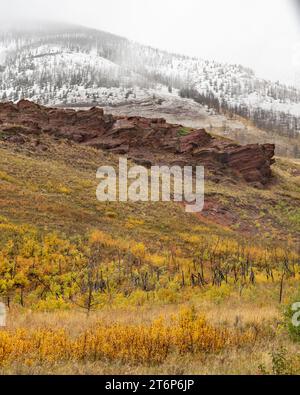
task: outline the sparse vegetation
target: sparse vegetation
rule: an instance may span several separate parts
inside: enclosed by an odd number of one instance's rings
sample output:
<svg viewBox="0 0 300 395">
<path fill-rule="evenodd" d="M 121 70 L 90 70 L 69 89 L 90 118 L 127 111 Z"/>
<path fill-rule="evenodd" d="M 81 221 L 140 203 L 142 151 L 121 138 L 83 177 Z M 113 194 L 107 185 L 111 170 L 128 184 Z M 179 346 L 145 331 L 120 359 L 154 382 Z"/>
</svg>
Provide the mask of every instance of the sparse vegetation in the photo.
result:
<svg viewBox="0 0 300 395">
<path fill-rule="evenodd" d="M 187 136 L 190 132 L 190 128 L 183 127 L 178 131 L 178 135 L 181 136 Z"/>
</svg>

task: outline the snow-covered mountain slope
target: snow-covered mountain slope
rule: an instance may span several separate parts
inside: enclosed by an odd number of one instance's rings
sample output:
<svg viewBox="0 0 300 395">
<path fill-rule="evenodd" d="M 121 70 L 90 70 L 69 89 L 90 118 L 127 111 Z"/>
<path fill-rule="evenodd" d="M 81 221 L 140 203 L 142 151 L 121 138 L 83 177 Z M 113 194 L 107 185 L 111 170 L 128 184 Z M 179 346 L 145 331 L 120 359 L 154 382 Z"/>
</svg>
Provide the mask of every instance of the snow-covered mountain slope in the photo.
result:
<svg viewBox="0 0 300 395">
<path fill-rule="evenodd" d="M 28 27 L 22 30 L 4 29 L 0 30 L 0 101 L 10 100 L 15 101 L 25 98 L 49 105 L 111 105 L 163 95 L 175 95 L 187 89 L 200 94 L 202 98 L 213 97 L 221 107 L 244 114 L 244 107 L 247 107 L 247 115 L 252 114 L 253 118 L 257 117 L 257 109 L 272 112 L 268 116 L 275 119 L 282 122 L 282 114 L 286 114 L 288 129 L 298 130 L 300 111 L 300 90 L 257 78 L 252 70 L 238 65 L 230 65 L 172 54 L 132 42 L 124 38 L 100 31 L 71 25 L 48 24 L 41 27 Z"/>
</svg>

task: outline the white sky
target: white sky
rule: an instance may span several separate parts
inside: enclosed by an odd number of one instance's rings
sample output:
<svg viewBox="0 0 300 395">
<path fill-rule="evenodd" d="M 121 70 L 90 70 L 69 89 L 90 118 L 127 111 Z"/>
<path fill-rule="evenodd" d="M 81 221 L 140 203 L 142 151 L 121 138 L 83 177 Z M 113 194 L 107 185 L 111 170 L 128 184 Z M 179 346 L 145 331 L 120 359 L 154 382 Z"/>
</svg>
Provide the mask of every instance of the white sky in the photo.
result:
<svg viewBox="0 0 300 395">
<path fill-rule="evenodd" d="M 297 0 L 83 0 L 16 0 L 12 1 L 0 0 L 0 19 L 5 20 L 13 18 L 48 19 L 72 22 L 107 31 L 156 47 L 185 54 L 232 63 L 239 63 L 254 69 L 259 76 L 292 84 L 300 85 L 300 15 L 296 11 L 295 4 Z"/>
</svg>

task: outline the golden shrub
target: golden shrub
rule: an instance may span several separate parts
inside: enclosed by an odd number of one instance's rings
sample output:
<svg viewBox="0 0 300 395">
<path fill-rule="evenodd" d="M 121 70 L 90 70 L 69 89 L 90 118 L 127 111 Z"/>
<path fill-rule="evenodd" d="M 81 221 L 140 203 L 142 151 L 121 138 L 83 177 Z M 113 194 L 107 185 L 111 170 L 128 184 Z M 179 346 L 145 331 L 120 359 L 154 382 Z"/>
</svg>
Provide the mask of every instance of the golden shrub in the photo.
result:
<svg viewBox="0 0 300 395">
<path fill-rule="evenodd" d="M 212 353 L 236 345 L 240 346 L 253 343 L 255 339 L 254 334 L 249 331 L 241 332 L 224 328 L 216 328 L 207 323 L 205 317 L 197 315 L 194 310 L 189 309 L 183 311 L 169 322 L 167 322 L 161 318 L 148 325 L 132 325 L 116 323 L 109 325 L 99 324 L 83 332 L 77 337 L 73 338 L 64 330 L 40 329 L 29 331 L 21 329 L 14 331 L 0 331 L 0 365 L 7 364 L 13 361 L 20 361 L 34 363 L 54 363 L 67 360 L 76 361 L 118 360 L 135 364 L 161 364 L 172 352 L 181 354 Z"/>
</svg>

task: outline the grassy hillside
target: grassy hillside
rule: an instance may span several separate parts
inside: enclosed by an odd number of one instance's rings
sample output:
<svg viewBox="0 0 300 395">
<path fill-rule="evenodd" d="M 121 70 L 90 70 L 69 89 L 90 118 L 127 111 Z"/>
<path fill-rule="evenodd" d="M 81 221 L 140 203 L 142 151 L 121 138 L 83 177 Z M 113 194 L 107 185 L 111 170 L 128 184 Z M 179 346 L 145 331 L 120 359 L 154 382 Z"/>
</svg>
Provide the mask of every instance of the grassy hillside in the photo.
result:
<svg viewBox="0 0 300 395">
<path fill-rule="evenodd" d="M 97 187 L 96 172 L 99 166 L 107 164 L 118 165 L 118 158 L 104 151 L 87 148 L 65 141 L 56 141 L 45 135 L 41 141 L 34 140 L 21 145 L 9 143 L 0 140 L 0 150 L 1 214 L 9 220 L 19 224 L 31 224 L 42 230 L 53 230 L 69 234 L 83 233 L 98 227 L 109 232 L 123 235 L 123 226 L 127 228 L 129 237 L 134 236 L 134 227 L 129 224 L 133 218 L 137 223 L 139 237 L 151 242 L 153 236 L 173 239 L 179 241 L 175 236 L 187 231 L 194 233 L 192 228 L 201 225 L 209 228 L 211 232 L 238 236 L 245 232 L 255 237 L 277 241 L 279 237 L 284 243 L 288 238 L 296 241 L 300 231 L 300 212 L 298 206 L 300 195 L 300 162 L 296 160 L 278 159 L 273 168 L 274 178 L 265 190 L 259 190 L 242 183 L 236 183 L 229 179 L 223 179 L 220 183 L 206 182 L 206 206 L 203 214 L 199 216 L 187 215 L 182 207 L 172 203 L 101 203 L 96 200 L 95 192 Z M 196 227 L 195 235 L 202 234 Z"/>
<path fill-rule="evenodd" d="M 258 189 L 226 179 L 218 183 L 207 181 L 205 210 L 198 215 L 186 214 L 183 206 L 173 203 L 101 203 L 96 200 L 96 170 L 100 165 L 117 163 L 118 158 L 108 153 L 44 136 L 38 139 L 32 138 L 23 144 L 0 142 L 0 295 L 9 308 L 7 331 L 0 332 L 0 363 L 2 371 L 28 373 L 56 372 L 63 373 L 243 373 L 272 372 L 276 355 L 284 345 L 285 370 L 289 370 L 290 356 L 299 350 L 289 338 L 283 323 L 282 308 L 292 301 L 298 291 L 299 278 L 300 192 L 300 162 L 277 158 L 272 183 L 265 189 Z M 89 347 L 82 356 L 82 336 L 90 341 Z M 299 360 L 294 360 L 295 369 L 299 369 Z M 60 345 L 53 354 L 54 342 Z M 175 321 L 170 334 L 169 324 Z M 42 337 L 45 343 L 36 341 Z"/>
</svg>

